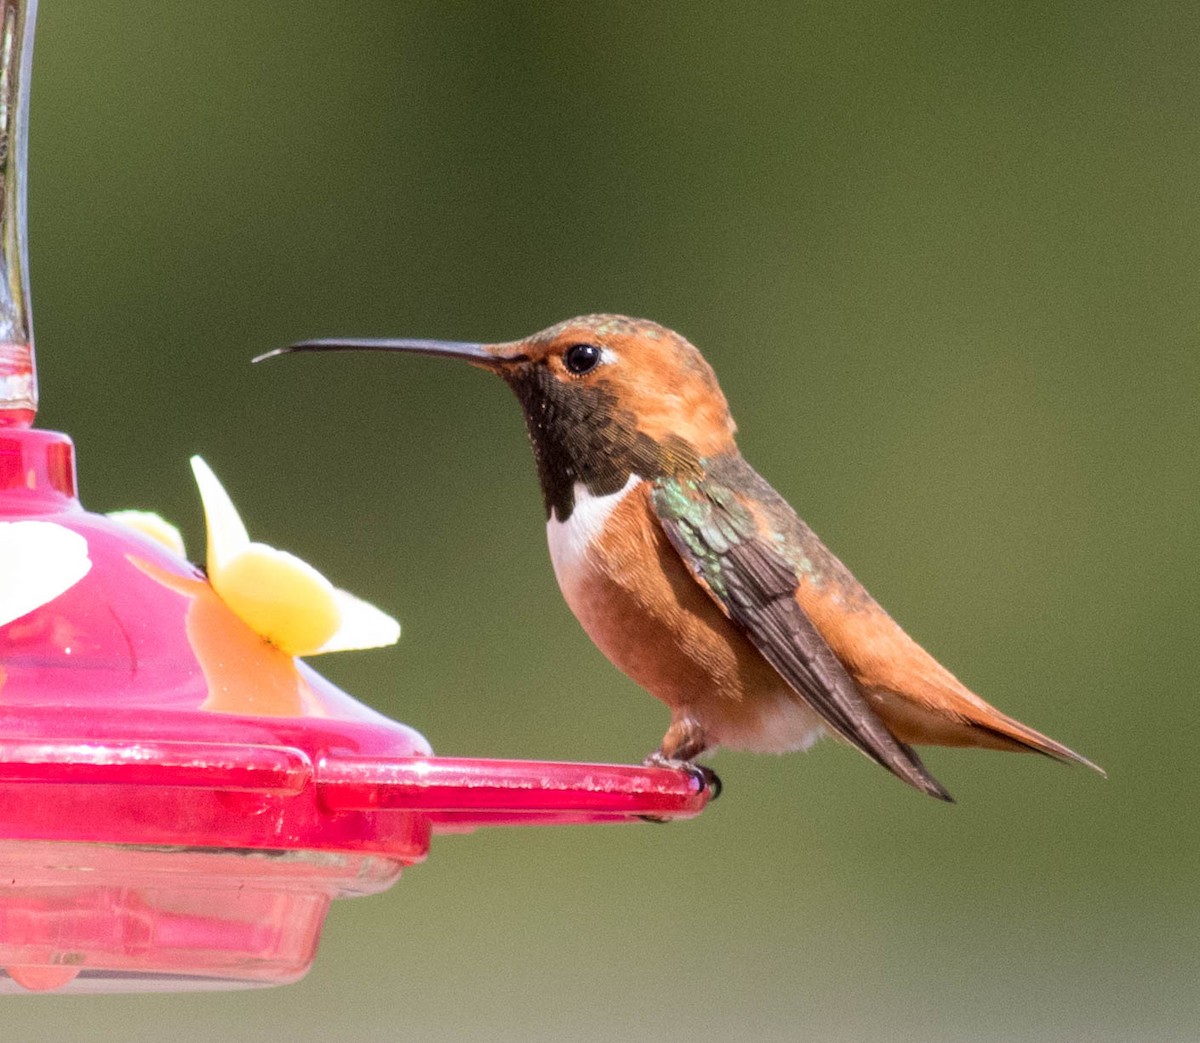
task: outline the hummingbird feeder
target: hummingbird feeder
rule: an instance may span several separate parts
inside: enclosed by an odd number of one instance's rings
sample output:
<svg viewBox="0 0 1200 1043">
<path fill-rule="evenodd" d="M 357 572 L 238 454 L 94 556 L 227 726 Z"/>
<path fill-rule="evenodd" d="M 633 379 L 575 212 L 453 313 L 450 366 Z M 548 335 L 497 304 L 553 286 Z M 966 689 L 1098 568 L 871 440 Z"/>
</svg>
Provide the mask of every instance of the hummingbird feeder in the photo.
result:
<svg viewBox="0 0 1200 1043">
<path fill-rule="evenodd" d="M 421 734 L 366 707 L 251 631 L 215 597 L 202 572 L 169 549 L 110 519 L 84 510 L 77 498 L 73 444 L 66 435 L 32 428 L 37 402 L 25 252 L 25 167 L 28 90 L 36 0 L 0 0 L 4 38 L 0 74 L 0 135 L 8 144 L 0 173 L 0 673 L 0 992 L 47 991 L 87 993 L 237 988 L 288 983 L 305 975 L 331 899 L 380 892 L 427 855 L 432 834 L 495 825 L 608 822 L 695 816 L 710 796 L 692 775 L 664 768 L 436 757 Z"/>
</svg>

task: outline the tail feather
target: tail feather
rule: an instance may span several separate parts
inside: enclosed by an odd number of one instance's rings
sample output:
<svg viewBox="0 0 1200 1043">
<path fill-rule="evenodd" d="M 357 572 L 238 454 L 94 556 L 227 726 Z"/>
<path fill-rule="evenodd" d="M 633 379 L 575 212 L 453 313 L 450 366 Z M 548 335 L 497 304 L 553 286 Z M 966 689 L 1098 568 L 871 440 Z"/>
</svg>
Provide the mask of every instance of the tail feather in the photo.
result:
<svg viewBox="0 0 1200 1043">
<path fill-rule="evenodd" d="M 1077 763 L 1106 777 L 1105 771 L 1097 764 L 1066 746 L 998 711 L 993 710 L 988 720 L 974 720 L 970 722 L 972 726 L 991 734 L 1017 751 L 1038 753 L 1062 763 Z"/>
<path fill-rule="evenodd" d="M 873 707 L 896 738 L 905 744 L 987 748 L 1020 752 L 1035 752 L 1064 763 L 1077 763 L 1105 776 L 1104 771 L 1097 764 L 1066 746 L 1000 712 L 949 678 L 953 685 L 940 684 L 922 700 L 876 688 L 868 694 Z"/>
</svg>

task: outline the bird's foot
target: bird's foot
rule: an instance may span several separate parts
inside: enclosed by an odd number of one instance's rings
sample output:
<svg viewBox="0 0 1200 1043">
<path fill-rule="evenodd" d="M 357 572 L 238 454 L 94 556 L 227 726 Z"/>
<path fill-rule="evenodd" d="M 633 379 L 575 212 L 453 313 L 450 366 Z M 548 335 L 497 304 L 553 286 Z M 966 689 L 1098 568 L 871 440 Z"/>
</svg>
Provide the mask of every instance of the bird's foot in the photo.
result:
<svg viewBox="0 0 1200 1043">
<path fill-rule="evenodd" d="M 715 800 L 722 794 L 723 784 L 717 773 L 707 766 L 683 759 L 670 758 L 657 751 L 643 760 L 643 765 L 649 767 L 659 767 L 686 772 L 698 783 L 701 788 L 709 790 L 709 801 Z"/>
</svg>

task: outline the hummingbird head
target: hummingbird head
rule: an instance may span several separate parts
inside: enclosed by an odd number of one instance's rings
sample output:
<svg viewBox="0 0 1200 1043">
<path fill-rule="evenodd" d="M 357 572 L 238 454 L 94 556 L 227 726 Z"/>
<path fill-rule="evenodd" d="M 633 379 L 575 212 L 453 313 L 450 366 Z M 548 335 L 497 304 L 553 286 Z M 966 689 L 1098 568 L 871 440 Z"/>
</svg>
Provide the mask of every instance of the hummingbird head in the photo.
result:
<svg viewBox="0 0 1200 1043">
<path fill-rule="evenodd" d="M 647 479 L 700 473 L 702 459 L 733 450 L 736 428 L 713 371 L 697 349 L 682 336 L 654 322 L 614 315 L 589 315 L 567 320 L 520 340 L 495 344 L 417 340 L 329 340 L 301 342 L 268 354 L 296 351 L 363 350 L 405 351 L 457 358 L 498 374 L 512 389 L 521 404 L 538 468 L 547 512 L 563 522 L 572 514 L 579 485 L 595 497 L 617 492 L 635 475 Z"/>
</svg>

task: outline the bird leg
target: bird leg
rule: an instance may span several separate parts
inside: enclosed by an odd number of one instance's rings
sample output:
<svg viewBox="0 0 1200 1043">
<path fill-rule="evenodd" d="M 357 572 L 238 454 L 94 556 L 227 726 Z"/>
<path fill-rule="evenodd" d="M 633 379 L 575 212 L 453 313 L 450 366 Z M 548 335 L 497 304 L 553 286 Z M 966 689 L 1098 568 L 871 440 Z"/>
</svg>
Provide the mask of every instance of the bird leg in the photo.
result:
<svg viewBox="0 0 1200 1043">
<path fill-rule="evenodd" d="M 710 744 L 701 726 L 691 717 L 679 717 L 673 720 L 658 750 L 649 755 L 643 762 L 646 766 L 662 767 L 686 771 L 703 787 L 710 791 L 710 800 L 715 800 L 720 796 L 723 786 L 719 776 L 709 767 L 694 763 L 694 759 L 708 749 Z"/>
<path fill-rule="evenodd" d="M 674 718 L 663 739 L 658 750 L 651 756 L 662 760 L 674 762 L 691 762 L 711 745 L 701 725 L 694 719 L 686 715 Z"/>
</svg>

